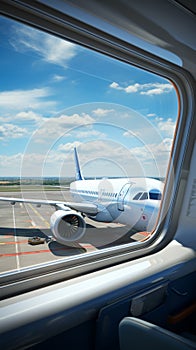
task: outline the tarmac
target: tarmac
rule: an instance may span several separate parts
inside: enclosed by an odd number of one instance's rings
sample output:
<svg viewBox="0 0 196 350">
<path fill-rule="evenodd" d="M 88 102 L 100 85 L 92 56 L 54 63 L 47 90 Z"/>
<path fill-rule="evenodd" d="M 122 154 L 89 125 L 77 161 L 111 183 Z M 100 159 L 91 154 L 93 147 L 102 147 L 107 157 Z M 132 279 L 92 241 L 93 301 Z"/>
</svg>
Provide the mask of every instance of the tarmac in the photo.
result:
<svg viewBox="0 0 196 350">
<path fill-rule="evenodd" d="M 50 227 L 50 218 L 55 209 L 46 204 L 36 208 L 36 205 L 27 203 L 17 203 L 13 205 L 8 202 L 0 202 L 0 268 L 0 274 L 21 269 L 32 266 L 62 259 L 67 259 L 72 256 L 90 253 L 94 251 L 121 244 L 134 242 L 145 237 L 130 229 L 129 227 L 121 224 L 96 222 L 86 217 L 86 232 L 79 243 L 78 247 L 69 247 L 58 243 L 50 238 L 51 234 Z M 22 198 L 42 199 L 61 200 L 66 202 L 71 200 L 69 190 L 61 192 L 62 191 L 53 191 L 38 192 L 24 191 L 22 194 Z M 21 198 L 21 193 L 22 192 L 0 192 L 0 197 L 12 197 Z M 40 244 L 32 245 L 30 242 L 35 240 L 36 236 Z"/>
</svg>

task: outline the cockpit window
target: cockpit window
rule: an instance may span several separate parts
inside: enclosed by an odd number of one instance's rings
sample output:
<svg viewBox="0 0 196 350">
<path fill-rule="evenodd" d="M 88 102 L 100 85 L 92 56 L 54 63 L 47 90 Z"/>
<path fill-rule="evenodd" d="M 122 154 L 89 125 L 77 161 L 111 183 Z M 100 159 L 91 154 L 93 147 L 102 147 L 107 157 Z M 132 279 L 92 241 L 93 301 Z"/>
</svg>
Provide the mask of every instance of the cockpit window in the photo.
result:
<svg viewBox="0 0 196 350">
<path fill-rule="evenodd" d="M 139 200 L 140 196 L 141 198 L 142 192 L 140 192 L 138 193 L 134 196 L 133 200 Z"/>
<path fill-rule="evenodd" d="M 133 200 L 144 200 L 148 199 L 148 193 L 146 192 L 141 192 L 137 193 L 134 197 Z"/>
<path fill-rule="evenodd" d="M 146 192 L 144 192 L 140 198 L 140 200 L 144 200 L 148 199 L 148 193 Z"/>
<path fill-rule="evenodd" d="M 154 189 L 150 191 L 149 194 L 149 198 L 153 200 L 161 200 L 162 195 L 160 191 L 156 189 Z"/>
</svg>

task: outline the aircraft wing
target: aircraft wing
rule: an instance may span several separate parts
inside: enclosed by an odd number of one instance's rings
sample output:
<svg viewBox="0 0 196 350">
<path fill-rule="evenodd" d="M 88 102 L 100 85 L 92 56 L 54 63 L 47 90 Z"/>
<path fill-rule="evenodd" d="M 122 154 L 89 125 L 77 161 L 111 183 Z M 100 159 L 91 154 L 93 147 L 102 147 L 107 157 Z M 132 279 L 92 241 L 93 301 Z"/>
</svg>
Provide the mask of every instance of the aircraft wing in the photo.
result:
<svg viewBox="0 0 196 350">
<path fill-rule="evenodd" d="M 19 198 L 5 197 L 0 197 L 0 201 L 4 201 L 9 202 L 13 205 L 18 202 L 19 203 L 29 203 L 37 205 L 37 206 L 46 205 L 54 206 L 56 209 L 67 210 L 68 210 L 68 208 L 76 210 L 89 215 L 96 215 L 99 211 L 98 207 L 96 204 L 89 202 L 66 202 L 50 200 L 46 200 L 28 199 Z"/>
</svg>

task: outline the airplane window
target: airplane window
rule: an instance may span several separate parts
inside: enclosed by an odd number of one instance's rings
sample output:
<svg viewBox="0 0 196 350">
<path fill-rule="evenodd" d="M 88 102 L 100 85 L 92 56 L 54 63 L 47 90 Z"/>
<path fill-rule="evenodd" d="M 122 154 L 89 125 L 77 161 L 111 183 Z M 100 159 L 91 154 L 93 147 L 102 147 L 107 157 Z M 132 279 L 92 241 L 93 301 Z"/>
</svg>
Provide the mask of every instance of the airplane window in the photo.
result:
<svg viewBox="0 0 196 350">
<path fill-rule="evenodd" d="M 133 200 L 137 200 L 142 196 L 142 192 L 137 193 L 134 197 Z"/>
<path fill-rule="evenodd" d="M 91 256 L 93 252 L 106 252 L 107 249 L 130 243 L 130 248 L 142 237 L 135 232 L 151 232 L 157 220 L 149 220 L 155 209 L 158 216 L 157 201 L 151 213 L 143 199 L 161 200 L 174 134 L 178 112 L 178 98 L 173 85 L 169 79 L 144 69 L 119 60 L 70 41 L 65 40 L 8 18 L 0 17 L 1 40 L 0 71 L 0 129 L 1 151 L 0 203 L 1 261 L 0 274 L 10 271 L 19 271 L 29 267 L 58 261 L 66 263 L 76 257 Z M 140 220 L 141 214 L 145 219 Z"/>
<path fill-rule="evenodd" d="M 140 198 L 140 200 L 144 200 L 148 199 L 148 193 L 146 192 L 144 192 Z"/>
</svg>

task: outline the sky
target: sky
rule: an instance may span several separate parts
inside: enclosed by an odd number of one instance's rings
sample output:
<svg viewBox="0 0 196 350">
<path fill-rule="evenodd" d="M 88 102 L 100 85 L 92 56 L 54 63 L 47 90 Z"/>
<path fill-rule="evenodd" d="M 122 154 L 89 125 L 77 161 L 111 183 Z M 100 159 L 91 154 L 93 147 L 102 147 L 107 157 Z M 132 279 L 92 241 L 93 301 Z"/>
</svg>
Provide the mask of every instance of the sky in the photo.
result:
<svg viewBox="0 0 196 350">
<path fill-rule="evenodd" d="M 43 177 L 73 177 L 75 172 L 74 168 L 73 147 L 77 148 L 84 177 L 140 176 L 165 177 L 173 139 L 178 111 L 178 104 L 175 90 L 170 81 L 162 77 L 87 49 L 80 46 L 5 18 L 1 16 L 0 21 L 1 36 L 0 41 L 0 142 L 1 146 L 0 159 L 1 172 L 0 177 L 14 176 Z"/>
</svg>

